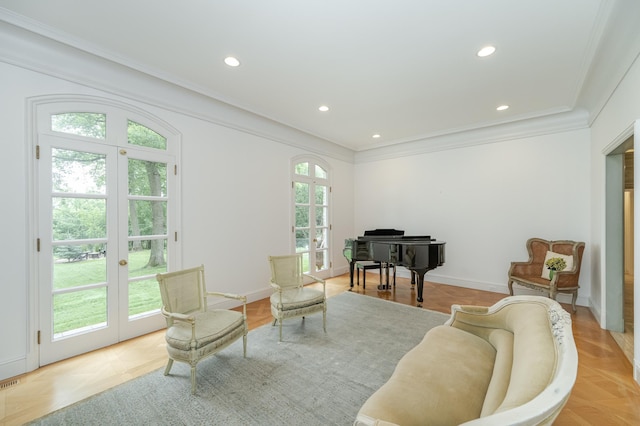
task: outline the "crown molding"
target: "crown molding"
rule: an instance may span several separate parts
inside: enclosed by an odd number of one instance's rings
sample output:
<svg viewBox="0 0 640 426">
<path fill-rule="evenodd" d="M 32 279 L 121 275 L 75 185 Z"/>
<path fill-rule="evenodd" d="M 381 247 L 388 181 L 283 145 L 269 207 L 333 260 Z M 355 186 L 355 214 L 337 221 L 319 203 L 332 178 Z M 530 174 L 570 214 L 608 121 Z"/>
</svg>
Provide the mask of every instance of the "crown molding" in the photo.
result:
<svg viewBox="0 0 640 426">
<path fill-rule="evenodd" d="M 227 103 L 199 90 L 137 68 L 132 64 L 124 64 L 117 58 L 109 58 L 105 52 L 90 52 L 91 46 L 85 46 L 79 41 L 64 40 L 63 36 L 0 7 L 0 61 L 135 101 L 158 107 L 320 155 L 351 163 L 367 162 L 479 145 L 585 128 L 589 127 L 595 117 L 593 111 L 603 107 L 611 93 L 635 58 L 631 53 L 640 42 L 640 32 L 636 34 L 618 71 L 608 85 L 593 82 L 599 74 L 607 74 L 604 69 L 591 69 L 585 83 L 589 88 L 574 110 L 550 111 L 543 117 L 524 117 L 520 120 L 478 128 L 463 129 L 445 134 L 427 136 L 418 139 L 356 152 L 348 148 L 304 131 L 284 125 L 268 118 Z M 629 28 L 630 22 L 618 8 L 611 11 L 615 22 L 625 23 L 624 28 Z M 620 38 L 604 40 L 605 47 Z M 629 36 L 628 31 L 618 30 L 622 36 Z M 599 45 L 598 52 L 603 52 L 603 45 Z"/>
<path fill-rule="evenodd" d="M 301 149 L 313 153 L 352 163 L 354 159 L 354 152 L 347 148 L 318 137 L 284 125 L 270 119 L 234 106 L 197 91 L 132 68 L 55 40 L 8 22 L 6 18 L 16 18 L 0 7 L 0 61 L 5 63 L 135 101 L 161 108 L 242 132 Z"/>
<path fill-rule="evenodd" d="M 431 137 L 405 143 L 356 152 L 355 157 L 355 163 L 362 163 L 453 149 L 457 149 L 474 146 L 549 134 L 588 128 L 588 111 L 581 109 L 548 115 L 547 116 L 528 119 L 486 127 Z"/>
<path fill-rule="evenodd" d="M 590 125 L 596 120 L 623 79 L 640 56 L 640 31 L 638 31 L 638 16 L 640 16 L 640 1 L 618 1 L 608 0 L 602 5 L 604 12 L 602 21 L 607 22 L 597 29 L 603 34 L 593 56 L 592 64 L 584 80 L 576 105 L 590 111 L 589 121 Z"/>
</svg>

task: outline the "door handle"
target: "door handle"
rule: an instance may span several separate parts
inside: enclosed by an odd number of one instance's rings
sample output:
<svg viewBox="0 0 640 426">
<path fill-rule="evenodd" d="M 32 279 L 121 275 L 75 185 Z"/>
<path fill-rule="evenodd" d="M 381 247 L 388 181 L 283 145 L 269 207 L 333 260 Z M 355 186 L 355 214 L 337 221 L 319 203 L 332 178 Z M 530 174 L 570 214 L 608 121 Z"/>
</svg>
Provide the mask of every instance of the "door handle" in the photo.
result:
<svg viewBox="0 0 640 426">
<path fill-rule="evenodd" d="M 119 264 L 122 266 L 124 266 L 128 264 L 127 260 L 126 260 L 123 259 L 119 261 Z"/>
</svg>

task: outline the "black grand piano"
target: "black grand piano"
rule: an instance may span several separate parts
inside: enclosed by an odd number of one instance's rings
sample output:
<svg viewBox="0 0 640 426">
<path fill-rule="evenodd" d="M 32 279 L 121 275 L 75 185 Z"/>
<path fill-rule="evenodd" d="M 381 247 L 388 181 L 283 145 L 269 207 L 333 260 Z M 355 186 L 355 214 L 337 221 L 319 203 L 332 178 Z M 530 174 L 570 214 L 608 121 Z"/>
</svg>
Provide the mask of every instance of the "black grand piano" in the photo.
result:
<svg viewBox="0 0 640 426">
<path fill-rule="evenodd" d="M 445 242 L 437 241 L 429 236 L 405 236 L 403 230 L 387 229 L 366 230 L 364 235 L 354 239 L 346 239 L 343 254 L 349 262 L 350 268 L 350 285 L 352 289 L 355 263 L 359 261 L 375 261 L 384 264 L 392 264 L 405 267 L 412 272 L 412 285 L 414 282 L 414 275 L 417 279 L 417 297 L 418 307 L 423 301 L 424 276 L 428 271 L 444 264 L 445 254 Z"/>
</svg>

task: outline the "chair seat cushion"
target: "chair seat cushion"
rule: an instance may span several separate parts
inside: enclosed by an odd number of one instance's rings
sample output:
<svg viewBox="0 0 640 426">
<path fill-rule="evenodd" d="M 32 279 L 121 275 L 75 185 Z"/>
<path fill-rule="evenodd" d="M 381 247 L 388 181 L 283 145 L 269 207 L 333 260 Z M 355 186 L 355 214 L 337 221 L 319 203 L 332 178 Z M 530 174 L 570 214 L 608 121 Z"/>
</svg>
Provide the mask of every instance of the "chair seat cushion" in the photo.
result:
<svg viewBox="0 0 640 426">
<path fill-rule="evenodd" d="M 550 280 L 548 279 L 542 278 L 536 275 L 537 276 L 511 276 L 510 278 L 515 281 L 521 283 L 532 284 L 541 287 L 550 288 Z"/>
<path fill-rule="evenodd" d="M 279 308 L 281 301 L 282 303 L 282 310 L 291 310 L 324 303 L 325 299 L 325 295 L 323 291 L 310 288 L 303 287 L 290 290 L 286 290 L 281 292 L 275 292 L 270 296 L 271 305 Z"/>
<path fill-rule="evenodd" d="M 196 340 L 195 349 L 199 349 L 243 326 L 244 322 L 244 317 L 242 313 L 236 311 L 221 309 L 214 309 L 207 311 L 194 314 L 196 321 Z M 168 345 L 174 348 L 187 351 L 191 349 L 192 328 L 189 323 L 181 321 L 176 321 L 167 329 L 166 336 L 166 341 Z"/>
<path fill-rule="evenodd" d="M 482 338 L 462 330 L 448 326 L 438 326 L 428 331 L 421 343 L 405 354 L 396 367 L 391 378 L 370 397 L 361 408 L 358 414 L 403 426 L 416 425 L 457 425 L 480 416 L 485 395 L 490 383 L 495 363 L 496 351 L 491 344 Z"/>
<path fill-rule="evenodd" d="M 380 269 L 382 265 L 381 262 L 373 261 L 359 261 L 355 264 L 357 268 L 362 269 Z"/>
</svg>

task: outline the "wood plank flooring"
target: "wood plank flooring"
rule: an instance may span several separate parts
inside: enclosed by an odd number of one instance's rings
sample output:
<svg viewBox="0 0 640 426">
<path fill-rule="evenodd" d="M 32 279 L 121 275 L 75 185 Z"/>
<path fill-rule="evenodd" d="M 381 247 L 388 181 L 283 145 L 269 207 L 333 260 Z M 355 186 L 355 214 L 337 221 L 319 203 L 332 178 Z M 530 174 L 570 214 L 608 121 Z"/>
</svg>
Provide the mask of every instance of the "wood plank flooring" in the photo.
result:
<svg viewBox="0 0 640 426">
<path fill-rule="evenodd" d="M 624 290 L 623 300 L 624 300 L 623 308 L 624 328 L 624 332 L 611 332 L 612 336 L 630 361 L 633 362 L 634 342 L 634 279 L 632 275 L 625 275 Z"/>
<path fill-rule="evenodd" d="M 19 425 L 164 366 L 167 359 L 164 342 L 164 331 L 160 331 L 47 366 L 17 378 L 18 384 L 0 388 L 0 425 Z M 633 380 L 631 364 L 608 332 L 601 329 L 587 308 L 578 307 L 577 313 L 572 314 L 574 334 L 579 355 L 579 367 L 577 381 L 568 403 L 556 421 L 555 425 L 640 425 L 640 386 Z M 491 305 L 506 295 L 425 282 L 423 308 L 448 313 L 452 304 Z M 367 276 L 368 288 L 354 287 L 354 292 L 415 306 L 415 290 L 410 289 L 409 279 L 398 278 L 396 288 L 387 292 L 377 291 L 378 274 L 372 273 Z M 272 322 L 268 299 L 247 304 L 250 329 Z M 327 280 L 327 294 L 331 296 L 349 290 L 348 274 Z M 331 332 L 331 318 L 329 313 L 327 328 Z M 564 308 L 571 312 L 570 306 L 565 304 Z"/>
</svg>

